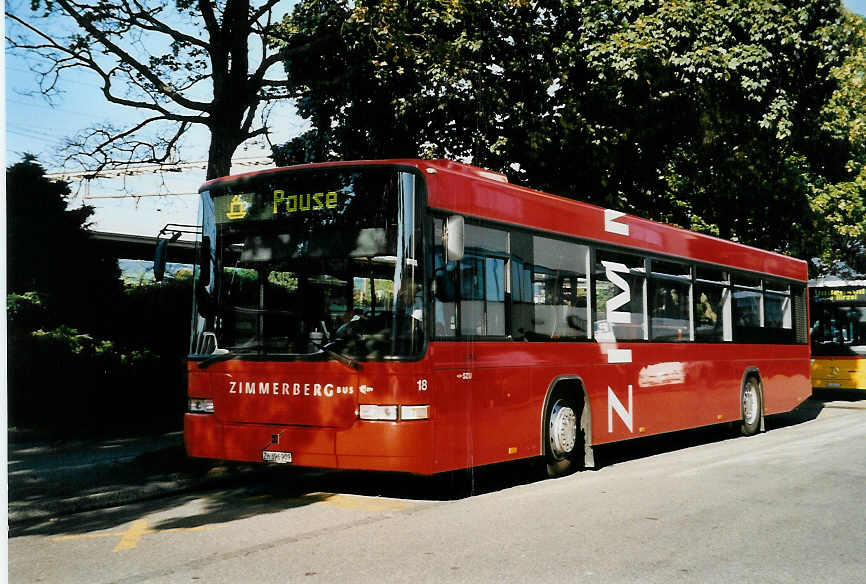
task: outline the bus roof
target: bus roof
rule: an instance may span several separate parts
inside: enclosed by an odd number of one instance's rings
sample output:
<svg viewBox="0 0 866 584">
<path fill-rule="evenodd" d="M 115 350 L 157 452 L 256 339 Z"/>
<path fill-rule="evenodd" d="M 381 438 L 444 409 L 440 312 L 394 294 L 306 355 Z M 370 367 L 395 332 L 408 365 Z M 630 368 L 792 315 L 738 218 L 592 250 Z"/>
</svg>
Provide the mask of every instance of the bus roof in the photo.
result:
<svg viewBox="0 0 866 584">
<path fill-rule="evenodd" d="M 713 265 L 769 274 L 804 282 L 808 279 L 807 263 L 802 260 L 630 215 L 613 214 L 617 217 L 611 221 L 611 211 L 595 205 L 510 184 L 503 174 L 462 163 L 446 160 L 391 159 L 332 162 L 309 164 L 263 170 L 211 180 L 202 185 L 200 192 L 219 184 L 230 184 L 252 176 L 294 170 L 348 166 L 412 166 L 425 174 L 428 184 L 428 205 L 442 211 L 458 213 L 522 227 L 532 228 L 600 243 L 631 248 L 637 251 L 689 259 Z M 610 230 L 611 222 L 617 227 Z"/>
<path fill-rule="evenodd" d="M 827 276 L 808 281 L 809 287 L 861 287 L 866 286 L 866 280 L 860 279 L 847 280 L 834 276 Z"/>
</svg>

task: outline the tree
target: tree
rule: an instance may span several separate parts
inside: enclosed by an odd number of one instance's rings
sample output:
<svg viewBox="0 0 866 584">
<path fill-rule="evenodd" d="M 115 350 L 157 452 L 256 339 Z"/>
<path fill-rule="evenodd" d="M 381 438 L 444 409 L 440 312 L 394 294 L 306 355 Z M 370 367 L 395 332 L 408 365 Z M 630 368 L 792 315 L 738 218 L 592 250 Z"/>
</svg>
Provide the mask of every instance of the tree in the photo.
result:
<svg viewBox="0 0 866 584">
<path fill-rule="evenodd" d="M 653 206 L 662 211 L 662 219 L 754 245 L 809 259 L 816 255 L 839 258 L 848 252 L 824 236 L 828 227 L 819 201 L 828 185 L 849 181 L 852 142 L 830 130 L 828 109 L 840 84 L 834 72 L 859 45 L 852 19 L 837 3 L 817 0 L 790 5 L 765 3 L 661 2 L 654 10 L 637 3 L 617 2 L 623 18 L 600 43 L 595 43 L 588 55 L 591 66 L 618 89 L 616 110 L 628 123 L 627 137 L 653 127 L 651 149 L 641 136 L 626 141 L 643 146 L 636 157 L 658 176 L 656 185 L 645 181 L 646 192 L 657 196 Z M 859 232 L 864 226 L 862 213 L 841 213 L 832 229 Z M 677 115 L 644 116 L 664 107 Z M 864 196 L 848 190 L 849 203 Z"/>
<path fill-rule="evenodd" d="M 822 274 L 829 272 L 847 278 L 866 277 L 866 18 L 848 13 L 844 28 L 852 37 L 850 56 L 830 73 L 838 82 L 838 87 L 821 112 L 822 131 L 840 148 L 834 149 L 842 169 L 835 181 L 821 181 L 816 186 L 816 195 L 811 200 L 812 209 L 816 218 L 814 233 L 817 239 L 815 247 L 822 253 L 816 260 Z"/>
<path fill-rule="evenodd" d="M 853 84 L 841 95 L 846 59 L 864 43 L 855 32 L 862 21 L 846 13 L 838 1 L 812 0 L 798 3 L 604 0 L 592 2 L 542 0 L 498 2 L 480 0 L 387 2 L 319 0 L 300 3 L 285 23 L 288 84 L 301 112 L 312 124 L 308 133 L 273 151 L 278 162 L 389 156 L 441 156 L 471 159 L 474 163 L 505 172 L 515 182 L 808 259 L 820 255 L 827 266 L 850 252 L 850 238 L 863 231 L 863 186 L 857 180 L 863 148 L 846 128 L 862 127 Z M 307 63 L 322 41 L 334 50 L 311 66 Z M 823 220 L 827 202 L 839 211 L 831 222 Z M 843 238 L 817 235 L 828 228 Z M 846 114 L 855 117 L 839 125 Z"/>
<path fill-rule="evenodd" d="M 7 17 L 20 27 L 20 34 L 6 37 L 11 48 L 40 55 L 45 66 L 38 70 L 40 92 L 49 97 L 56 96 L 58 79 L 71 70 L 84 69 L 94 72 L 102 81 L 102 95 L 108 102 L 139 110 L 147 114 L 137 123 L 123 130 L 106 125 L 90 128 L 68 143 L 68 160 L 76 161 L 91 171 L 137 163 L 159 163 L 176 160 L 179 140 L 193 125 L 205 126 L 210 134 L 207 179 L 229 174 L 233 152 L 246 140 L 267 134 L 268 104 L 285 97 L 284 80 L 267 77 L 282 60 L 273 45 L 277 37 L 275 10 L 280 0 L 154 0 L 85 1 L 73 0 L 31 0 L 35 10 L 42 9 L 44 20 L 40 26 L 7 11 Z M 54 29 L 71 31 L 60 36 L 48 28 L 49 18 L 53 19 Z"/>
<path fill-rule="evenodd" d="M 504 105 L 511 105 L 498 93 L 502 85 L 496 78 L 504 76 L 498 61 L 507 52 L 516 60 L 532 47 L 517 43 L 511 35 L 526 30 L 537 36 L 552 24 L 549 17 L 536 22 L 537 29 L 526 29 L 526 19 L 539 18 L 528 2 L 496 2 L 488 0 L 453 1 L 421 0 L 406 3 L 399 0 L 349 2 L 345 0 L 302 1 L 284 24 L 287 39 L 284 50 L 289 91 L 297 100 L 299 113 L 311 121 L 311 130 L 274 151 L 280 162 L 362 157 L 427 156 L 473 157 L 479 164 L 500 147 L 496 132 L 514 124 L 495 118 Z M 523 64 L 541 59 L 529 52 Z M 523 71 L 521 77 L 537 78 Z"/>
<path fill-rule="evenodd" d="M 108 320 L 107 315 L 121 291 L 120 273 L 115 259 L 101 252 L 91 239 L 88 231 L 89 219 L 94 211 L 89 205 L 69 210 L 68 201 L 71 193 L 66 183 L 49 181 L 33 156 L 27 155 L 23 161 L 7 168 L 6 179 L 7 263 L 7 288 L 10 293 L 26 294 L 33 291 L 51 314 L 53 322 L 92 330 Z"/>
</svg>

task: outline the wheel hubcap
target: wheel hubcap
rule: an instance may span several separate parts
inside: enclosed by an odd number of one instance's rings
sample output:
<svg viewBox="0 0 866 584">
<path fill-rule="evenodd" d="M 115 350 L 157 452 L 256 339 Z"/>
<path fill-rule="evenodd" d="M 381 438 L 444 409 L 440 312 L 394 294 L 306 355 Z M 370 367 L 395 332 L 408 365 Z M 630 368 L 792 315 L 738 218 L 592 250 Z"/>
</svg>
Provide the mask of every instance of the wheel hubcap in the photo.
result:
<svg viewBox="0 0 866 584">
<path fill-rule="evenodd" d="M 753 381 L 746 385 L 743 394 L 743 401 L 742 405 L 744 421 L 749 425 L 756 423 L 758 412 L 758 398 L 757 389 Z"/>
<path fill-rule="evenodd" d="M 551 412 L 549 430 L 551 452 L 556 459 L 562 459 L 572 452 L 575 446 L 577 433 L 577 420 L 573 409 L 561 400 L 556 402 Z"/>
</svg>

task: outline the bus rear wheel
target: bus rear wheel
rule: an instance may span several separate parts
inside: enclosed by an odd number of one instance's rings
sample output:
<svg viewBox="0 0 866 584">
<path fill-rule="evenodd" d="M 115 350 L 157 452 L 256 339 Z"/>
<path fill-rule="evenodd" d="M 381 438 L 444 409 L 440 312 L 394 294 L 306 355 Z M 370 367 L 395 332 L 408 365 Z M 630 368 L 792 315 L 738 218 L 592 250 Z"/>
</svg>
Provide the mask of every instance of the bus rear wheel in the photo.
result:
<svg viewBox="0 0 866 584">
<path fill-rule="evenodd" d="M 741 412 L 742 416 L 741 429 L 742 434 L 748 436 L 756 434 L 759 429 L 762 416 L 762 397 L 760 383 L 754 375 L 750 375 L 744 383 L 741 394 Z"/>
<path fill-rule="evenodd" d="M 583 452 L 583 434 L 580 428 L 580 410 L 571 396 L 563 392 L 556 392 L 550 397 L 544 420 L 545 460 L 546 476 L 551 477 L 556 477 L 568 474 L 579 468 L 579 457 Z"/>
</svg>

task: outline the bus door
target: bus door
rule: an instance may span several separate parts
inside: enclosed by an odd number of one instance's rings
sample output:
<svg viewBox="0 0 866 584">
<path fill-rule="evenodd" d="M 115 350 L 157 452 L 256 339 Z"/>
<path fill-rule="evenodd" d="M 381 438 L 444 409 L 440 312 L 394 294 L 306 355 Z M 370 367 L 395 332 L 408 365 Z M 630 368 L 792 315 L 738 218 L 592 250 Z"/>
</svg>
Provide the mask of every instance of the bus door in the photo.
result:
<svg viewBox="0 0 866 584">
<path fill-rule="evenodd" d="M 517 347 L 506 338 L 506 287 L 508 235 L 505 231 L 473 225 L 465 225 L 465 256 L 458 261 L 444 262 L 441 252 L 434 260 L 434 338 L 444 341 L 436 344 L 435 373 L 442 403 L 437 410 L 440 421 L 437 425 L 436 452 L 449 453 L 443 458 L 457 462 L 461 466 L 474 466 L 525 455 L 528 431 L 515 422 L 527 400 L 530 383 L 528 367 L 519 367 L 513 354 Z"/>
</svg>

